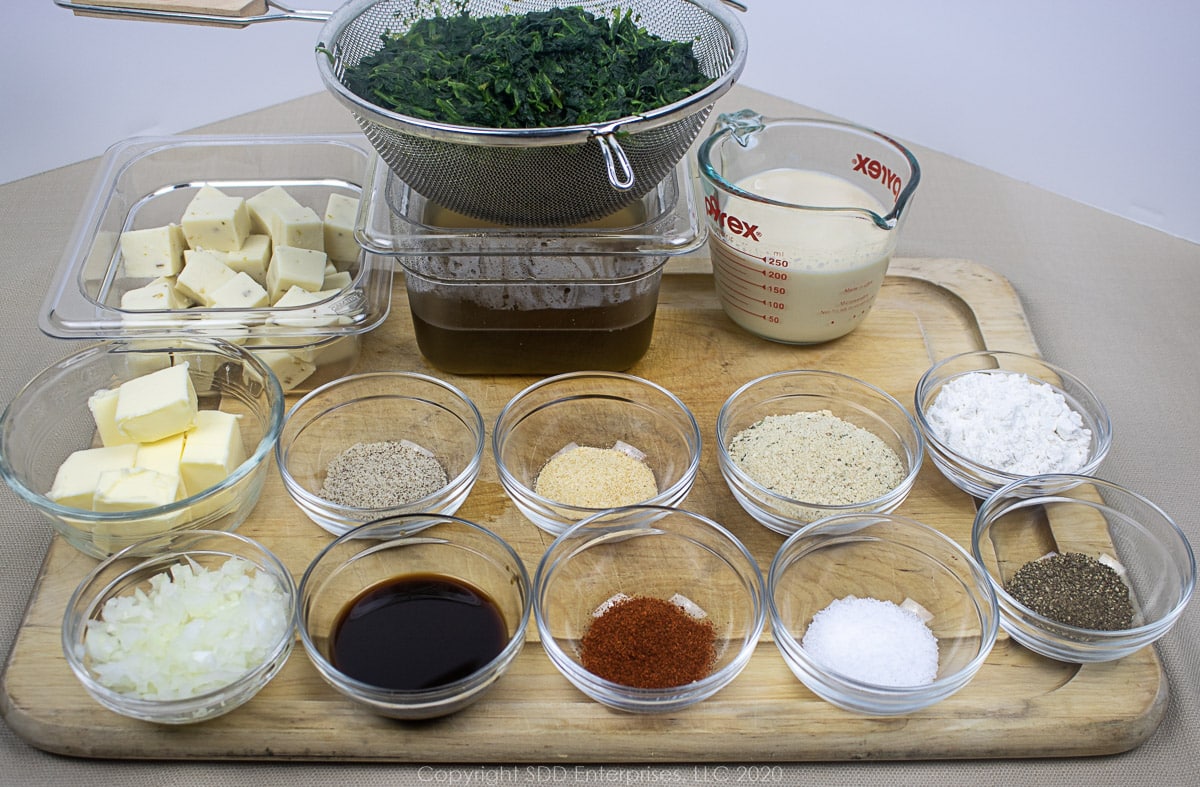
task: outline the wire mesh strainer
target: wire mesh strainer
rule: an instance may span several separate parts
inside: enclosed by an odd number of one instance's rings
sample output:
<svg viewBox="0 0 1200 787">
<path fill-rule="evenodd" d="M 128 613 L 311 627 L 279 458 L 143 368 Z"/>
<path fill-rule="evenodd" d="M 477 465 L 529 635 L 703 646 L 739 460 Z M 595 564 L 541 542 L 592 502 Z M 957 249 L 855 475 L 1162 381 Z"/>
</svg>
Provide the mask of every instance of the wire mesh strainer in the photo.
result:
<svg viewBox="0 0 1200 787">
<path fill-rule="evenodd" d="M 545 10 L 564 5 L 578 6 L 600 17 L 629 9 L 647 31 L 667 40 L 691 41 L 700 67 L 714 82 L 687 98 L 646 113 L 606 123 L 546 128 L 510 129 L 481 128 L 427 121 L 386 110 L 351 92 L 342 81 L 345 70 L 381 48 L 383 33 L 402 31 L 417 20 L 436 14 L 440 4 L 426 0 L 358 0 L 342 7 L 324 24 L 317 47 L 318 70 L 326 86 L 352 113 L 381 158 L 398 177 L 427 198 L 458 213 L 515 226 L 564 226 L 605 217 L 633 203 L 664 179 L 686 153 L 717 98 L 731 88 L 745 64 L 747 40 L 739 21 L 717 0 L 466 0 L 468 13 L 478 16 Z"/>
</svg>

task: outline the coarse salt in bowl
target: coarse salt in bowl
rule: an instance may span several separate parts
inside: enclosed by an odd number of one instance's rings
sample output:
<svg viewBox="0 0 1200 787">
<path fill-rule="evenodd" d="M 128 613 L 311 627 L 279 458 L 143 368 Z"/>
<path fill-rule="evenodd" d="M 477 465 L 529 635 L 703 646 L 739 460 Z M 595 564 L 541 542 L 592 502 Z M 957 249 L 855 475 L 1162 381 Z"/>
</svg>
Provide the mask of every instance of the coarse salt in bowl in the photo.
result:
<svg viewBox="0 0 1200 787">
<path fill-rule="evenodd" d="M 230 712 L 253 698 L 282 668 L 293 648 L 296 588 L 289 571 L 270 550 L 258 542 L 233 532 L 195 530 L 154 537 L 105 559 L 83 579 L 68 602 L 62 627 L 62 646 L 66 661 L 87 692 L 100 704 L 118 714 L 159 724 L 182 725 L 207 720 Z"/>
<path fill-rule="evenodd" d="M 840 708 L 869 715 L 899 715 L 914 712 L 947 698 L 967 685 L 985 661 L 997 637 L 999 613 L 995 594 L 983 568 L 953 540 L 928 525 L 892 514 L 857 513 L 832 516 L 810 524 L 789 537 L 775 555 L 767 577 L 767 600 L 775 642 L 789 668 L 813 693 Z M 929 634 L 937 642 L 932 657 L 928 644 Z M 837 647 L 840 639 L 853 644 L 849 648 Z"/>
<path fill-rule="evenodd" d="M 1170 515 L 1146 497 L 1107 480 L 1081 476 L 1036 476 L 1003 486 L 980 504 L 972 532 L 972 553 L 987 571 L 999 602 L 1001 627 L 1020 644 L 1048 658 L 1074 663 L 1111 661 L 1129 655 L 1163 637 L 1180 617 L 1194 592 L 1197 562 L 1187 538 Z M 1067 570 L 1092 582 L 1082 587 L 1058 584 L 1043 573 L 1031 596 L 1022 591 L 1018 573 L 1035 567 L 1044 570 L 1060 557 L 1077 561 Z"/>
<path fill-rule="evenodd" d="M 784 370 L 749 381 L 729 396 L 719 412 L 716 425 L 719 466 L 728 487 L 743 509 L 764 526 L 785 536 L 822 517 L 858 511 L 892 512 L 908 497 L 923 462 L 924 444 L 913 418 L 895 398 L 870 383 L 841 373 L 818 370 Z"/>
<path fill-rule="evenodd" d="M 686 498 L 698 473 L 702 440 L 697 422 L 688 407 L 675 394 L 650 381 L 624 373 L 595 371 L 562 374 L 540 380 L 514 396 L 498 416 L 493 433 L 493 451 L 501 484 L 521 513 L 541 529 L 556 535 L 577 522 L 607 510 L 606 521 L 612 525 L 634 516 L 652 515 L 658 509 L 634 506 L 676 506 Z"/>
<path fill-rule="evenodd" d="M 1009 351 L 981 350 L 954 355 L 932 365 L 918 381 L 914 395 L 915 417 L 935 466 L 948 480 L 972 496 L 982 499 L 1001 487 L 1031 476 L 1093 475 L 1111 448 L 1112 426 L 1107 409 L 1088 385 L 1070 372 L 1034 356 Z"/>
<path fill-rule="evenodd" d="M 710 697 L 733 681 L 743 671 L 756 647 L 766 620 L 762 575 L 754 559 L 738 539 L 720 524 L 701 515 L 676 508 L 637 506 L 614 524 L 602 513 L 579 522 L 560 535 L 543 555 L 534 577 L 534 613 L 540 640 L 553 665 L 580 691 L 605 706 L 633 713 L 674 713 Z M 618 653 L 601 660 L 618 671 L 610 679 L 587 668 L 586 638 L 597 620 L 622 602 L 648 599 L 659 607 L 669 606 L 709 629 L 713 660 L 675 686 L 670 674 L 662 681 L 617 679 L 656 661 L 654 653 L 678 653 L 678 643 L 665 642 L 667 626 L 653 627 L 645 650 L 626 659 L 627 645 L 637 650 L 636 632 L 628 643 L 618 633 Z M 685 653 L 664 665 L 674 672 L 682 661 L 692 661 L 693 653 Z"/>
<path fill-rule="evenodd" d="M 300 399 L 287 413 L 274 454 L 287 491 L 298 507 L 315 523 L 334 535 L 341 535 L 366 522 L 407 513 L 453 514 L 462 505 L 478 477 L 484 446 L 484 424 L 477 407 L 463 391 L 442 380 L 416 372 L 380 371 L 347 376 L 319 387 Z"/>
</svg>

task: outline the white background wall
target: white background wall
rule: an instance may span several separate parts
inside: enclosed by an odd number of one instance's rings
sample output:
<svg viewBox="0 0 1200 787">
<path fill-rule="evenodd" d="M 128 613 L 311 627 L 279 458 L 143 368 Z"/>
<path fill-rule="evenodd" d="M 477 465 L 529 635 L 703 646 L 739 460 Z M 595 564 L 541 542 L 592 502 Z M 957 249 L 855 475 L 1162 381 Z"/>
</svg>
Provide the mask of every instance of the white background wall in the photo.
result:
<svg viewBox="0 0 1200 787">
<path fill-rule="evenodd" d="M 901 3 L 878 0 L 744 0 L 751 10 L 741 16 L 750 40 L 749 61 L 741 82 L 969 161 L 1184 238 L 1200 241 L 1200 3 L 1194 0 L 929 0 Z M 172 133 L 323 89 L 312 58 L 320 23 L 289 21 L 232 29 L 76 17 L 48 0 L 6 0 L 6 43 L 0 50 L 0 183 L 101 154 L 108 145 L 133 135 Z M 338 0 L 288 0 L 295 8 L 332 9 Z"/>
</svg>

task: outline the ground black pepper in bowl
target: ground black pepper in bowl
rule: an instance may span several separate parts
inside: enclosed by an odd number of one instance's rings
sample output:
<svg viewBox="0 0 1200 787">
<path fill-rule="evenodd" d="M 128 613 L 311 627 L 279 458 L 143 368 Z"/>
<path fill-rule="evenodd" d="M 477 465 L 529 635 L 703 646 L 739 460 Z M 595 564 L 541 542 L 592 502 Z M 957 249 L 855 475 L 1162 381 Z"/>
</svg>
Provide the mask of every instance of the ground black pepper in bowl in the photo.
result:
<svg viewBox="0 0 1200 787">
<path fill-rule="evenodd" d="M 1038 614 L 1064 624 L 1099 631 L 1116 631 L 1133 627 L 1133 611 L 1128 588 L 1115 569 L 1103 562 L 1084 554 L 1072 552 L 1052 555 L 1024 564 L 1003 587 L 1016 600 Z"/>
</svg>

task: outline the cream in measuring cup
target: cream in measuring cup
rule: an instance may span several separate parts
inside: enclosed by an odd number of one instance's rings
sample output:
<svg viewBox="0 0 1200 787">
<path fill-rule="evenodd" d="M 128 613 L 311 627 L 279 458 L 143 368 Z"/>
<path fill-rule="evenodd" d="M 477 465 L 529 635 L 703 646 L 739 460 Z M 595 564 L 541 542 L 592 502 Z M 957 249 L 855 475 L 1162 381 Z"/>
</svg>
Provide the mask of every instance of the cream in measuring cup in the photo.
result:
<svg viewBox="0 0 1200 787">
<path fill-rule="evenodd" d="M 800 119 L 767 119 L 749 110 L 721 116 L 713 134 L 701 144 L 698 154 L 710 248 L 717 291 L 726 314 L 744 329 L 771 340 L 792 343 L 817 343 L 843 336 L 858 326 L 868 314 L 880 290 L 906 211 L 920 177 L 917 161 L 905 147 L 870 130 L 843 123 Z"/>
</svg>

